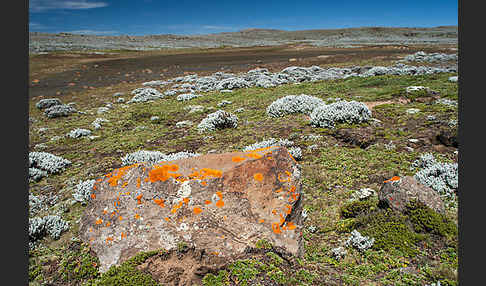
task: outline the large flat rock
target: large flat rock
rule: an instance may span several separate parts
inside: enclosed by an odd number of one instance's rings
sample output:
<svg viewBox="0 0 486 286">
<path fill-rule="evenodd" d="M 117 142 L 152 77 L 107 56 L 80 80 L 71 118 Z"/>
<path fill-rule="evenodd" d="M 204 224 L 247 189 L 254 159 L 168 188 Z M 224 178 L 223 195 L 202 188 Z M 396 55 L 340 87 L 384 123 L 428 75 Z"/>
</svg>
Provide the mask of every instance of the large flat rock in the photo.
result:
<svg viewBox="0 0 486 286">
<path fill-rule="evenodd" d="M 140 163 L 118 169 L 97 180 L 80 224 L 80 235 L 83 240 L 90 243 L 100 260 L 100 271 L 105 272 L 111 265 L 117 265 L 141 251 L 164 249 L 168 250 L 176 248 L 181 242 L 221 258 L 232 258 L 244 252 L 247 247 L 253 247 L 258 240 L 264 239 L 296 256 L 302 255 L 302 219 L 300 167 L 284 147 L 275 146 L 247 152 L 239 152 L 220 154 L 211 154 L 167 162 L 160 162 L 155 165 Z"/>
</svg>

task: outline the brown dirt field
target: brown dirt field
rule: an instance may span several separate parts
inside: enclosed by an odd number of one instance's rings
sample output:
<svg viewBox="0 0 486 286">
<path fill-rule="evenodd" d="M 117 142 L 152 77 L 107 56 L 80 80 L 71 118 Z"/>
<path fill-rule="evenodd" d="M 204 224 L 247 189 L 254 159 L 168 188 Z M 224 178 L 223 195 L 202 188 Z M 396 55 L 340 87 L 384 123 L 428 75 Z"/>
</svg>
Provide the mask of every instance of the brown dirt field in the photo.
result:
<svg viewBox="0 0 486 286">
<path fill-rule="evenodd" d="M 171 78 L 189 73 L 210 74 L 218 71 L 235 72 L 244 72 L 257 67 L 264 67 L 273 72 L 279 71 L 287 66 L 302 66 L 342 64 L 370 60 L 393 61 L 421 50 L 428 52 L 450 52 L 447 47 L 403 46 L 372 46 L 356 48 L 319 48 L 302 45 L 283 45 L 285 46 L 267 47 L 195 50 L 171 52 L 124 52 L 117 54 L 54 53 L 34 56 L 29 59 L 29 98 L 40 96 L 48 97 L 60 96 L 92 87 L 96 88 L 110 86 L 122 83 L 136 83 Z M 295 58 L 297 61 L 288 61 Z"/>
</svg>

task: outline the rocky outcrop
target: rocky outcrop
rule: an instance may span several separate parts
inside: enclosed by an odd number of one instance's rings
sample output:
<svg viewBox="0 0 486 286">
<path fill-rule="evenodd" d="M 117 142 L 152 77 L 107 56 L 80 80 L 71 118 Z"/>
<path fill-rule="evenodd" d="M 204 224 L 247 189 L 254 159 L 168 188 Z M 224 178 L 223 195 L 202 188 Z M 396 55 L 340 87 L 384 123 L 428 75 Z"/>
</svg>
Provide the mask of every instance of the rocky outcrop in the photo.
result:
<svg viewBox="0 0 486 286">
<path fill-rule="evenodd" d="M 302 252 L 302 218 L 300 168 L 284 147 L 274 146 L 250 151 L 220 154 L 211 154 L 159 163 L 155 165 L 147 163 L 138 163 L 118 169 L 97 180 L 80 223 L 80 237 L 89 244 L 100 260 L 100 271 L 105 272 L 111 265 L 117 265 L 139 252 L 161 249 L 175 249 L 180 243 L 200 249 L 217 257 L 229 259 L 242 253 L 249 247 L 253 247 L 258 240 L 264 239 L 294 255 L 300 256 Z"/>
<path fill-rule="evenodd" d="M 385 181 L 378 194 L 379 200 L 381 205 L 390 207 L 392 209 L 399 212 L 404 212 L 408 203 L 413 200 L 420 202 L 439 213 L 444 213 L 444 204 L 438 192 L 420 183 L 413 177 L 410 176 L 406 176 L 402 178 L 398 177 L 393 177 L 390 179 Z"/>
</svg>

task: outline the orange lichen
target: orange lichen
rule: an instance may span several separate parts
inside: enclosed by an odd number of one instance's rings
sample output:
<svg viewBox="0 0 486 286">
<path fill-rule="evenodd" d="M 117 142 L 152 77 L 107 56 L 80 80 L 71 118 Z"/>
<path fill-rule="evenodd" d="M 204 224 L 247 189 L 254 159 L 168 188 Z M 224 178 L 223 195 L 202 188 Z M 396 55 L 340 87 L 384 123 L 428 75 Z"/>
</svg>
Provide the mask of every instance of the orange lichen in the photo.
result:
<svg viewBox="0 0 486 286">
<path fill-rule="evenodd" d="M 189 179 L 196 179 L 203 180 L 209 177 L 215 177 L 217 178 L 222 177 L 222 171 L 214 169 L 207 168 L 203 168 L 199 171 L 196 170 L 192 173 L 188 175 Z"/>
<path fill-rule="evenodd" d="M 183 204 L 183 203 L 181 200 L 176 206 L 175 204 L 171 210 L 171 213 L 176 213 L 177 209 L 181 208 Z"/>
<path fill-rule="evenodd" d="M 141 184 L 141 179 L 139 178 L 137 178 L 137 188 L 140 188 Z"/>
<path fill-rule="evenodd" d="M 123 231 L 121 234 L 121 239 L 128 237 L 127 236 Z"/>
<path fill-rule="evenodd" d="M 142 204 L 141 199 L 143 195 L 141 194 L 136 197 L 137 201 L 138 204 Z"/>
<path fill-rule="evenodd" d="M 278 193 L 281 192 L 283 189 L 282 187 L 280 188 L 274 192 Z"/>
<path fill-rule="evenodd" d="M 219 252 L 213 251 L 215 252 L 211 252 L 211 254 L 215 255 L 219 255 Z"/>
<path fill-rule="evenodd" d="M 398 176 L 393 176 L 393 177 L 385 181 L 384 182 L 384 183 L 398 181 L 400 180 L 400 177 Z"/>
<path fill-rule="evenodd" d="M 203 181 L 202 180 L 201 185 L 206 186 L 207 184 L 207 182 Z"/>
<path fill-rule="evenodd" d="M 286 209 L 287 207 L 286 214 L 290 214 L 292 209 L 292 206 L 290 205 L 285 205 Z"/>
<path fill-rule="evenodd" d="M 221 191 L 217 191 L 216 194 L 221 200 L 223 196 Z"/>
<path fill-rule="evenodd" d="M 109 212 L 106 210 L 107 209 L 103 210 L 103 214 L 107 214 Z"/>
<path fill-rule="evenodd" d="M 273 157 L 270 156 L 266 158 L 269 160 L 273 160 Z"/>
<path fill-rule="evenodd" d="M 264 219 L 260 219 L 259 222 L 260 223 L 264 223 Z"/>
<path fill-rule="evenodd" d="M 154 202 L 161 207 L 165 207 L 164 201 L 165 202 L 163 199 L 153 199 Z"/>
<path fill-rule="evenodd" d="M 236 156 L 234 157 L 232 157 L 232 161 L 235 162 L 240 162 L 245 160 L 247 159 L 242 157 Z"/>
<path fill-rule="evenodd" d="M 254 179 L 260 182 L 263 180 L 263 175 L 261 173 L 257 173 L 255 174 L 254 175 Z"/>
<path fill-rule="evenodd" d="M 92 199 L 95 199 L 96 197 L 96 195 L 94 193 L 90 195 Z"/>
<path fill-rule="evenodd" d="M 211 204 L 213 202 L 209 200 L 206 200 L 203 202 L 207 205 Z"/>
<path fill-rule="evenodd" d="M 111 222 L 107 222 L 106 225 L 108 228 L 111 224 Z"/>
<path fill-rule="evenodd" d="M 226 214 L 225 216 L 224 214 L 223 219 L 226 220 L 227 218 Z"/>
<path fill-rule="evenodd" d="M 125 188 L 128 184 L 128 180 L 126 183 L 125 181 L 122 185 L 122 188 Z"/>
<path fill-rule="evenodd" d="M 93 232 L 93 228 L 91 226 L 89 229 L 89 232 Z"/>
<path fill-rule="evenodd" d="M 113 238 L 111 237 L 107 237 L 106 240 L 106 244 L 109 244 L 109 241 L 113 241 Z"/>
<path fill-rule="evenodd" d="M 96 190 L 97 189 L 95 183 L 93 186 L 93 190 Z"/>
<path fill-rule="evenodd" d="M 102 222 L 102 219 L 98 218 L 95 223 L 97 225 L 102 224 L 103 220 Z"/>
<path fill-rule="evenodd" d="M 196 215 L 201 213 L 202 211 L 203 210 L 199 207 L 194 207 L 193 211 Z"/>
<path fill-rule="evenodd" d="M 123 167 L 118 169 L 113 172 L 117 171 L 116 175 L 113 175 L 111 172 L 109 175 L 108 184 L 109 182 L 110 186 L 117 186 L 118 184 L 118 182 L 123 176 L 126 172 L 128 170 L 133 167 L 137 165 L 138 164 L 134 164 L 132 165 Z"/>
<path fill-rule="evenodd" d="M 183 201 L 182 202 L 187 205 L 188 205 L 188 204 L 190 200 L 189 198 L 183 198 Z"/>
<path fill-rule="evenodd" d="M 276 215 L 277 213 L 277 212 L 274 208 L 272 211 L 272 214 Z"/>
<path fill-rule="evenodd" d="M 244 155 L 250 158 L 259 159 L 263 157 L 263 156 L 258 153 L 254 151 L 246 154 Z"/>
<path fill-rule="evenodd" d="M 167 220 L 165 221 L 170 222 L 170 218 L 169 217 L 165 217 L 164 220 Z"/>
<path fill-rule="evenodd" d="M 296 189 L 297 188 L 293 185 L 292 185 L 289 191 L 290 193 L 294 193 Z"/>
<path fill-rule="evenodd" d="M 296 228 L 296 226 L 297 225 L 293 224 L 293 222 L 287 222 L 287 228 L 288 230 L 292 230 Z"/>
<path fill-rule="evenodd" d="M 280 224 L 276 222 L 275 222 L 273 223 L 272 224 L 272 229 L 274 233 L 279 234 L 282 232 L 280 228 Z"/>
<path fill-rule="evenodd" d="M 141 218 L 139 214 L 135 214 L 134 218 L 135 216 L 135 219 L 140 219 Z"/>
<path fill-rule="evenodd" d="M 149 177 L 148 177 L 151 182 L 161 181 L 165 181 L 172 177 L 176 179 L 182 176 L 181 174 L 173 173 L 168 173 L 171 172 L 176 172 L 179 168 L 179 166 L 174 164 L 175 165 L 157 165 L 150 171 L 149 172 Z"/>
<path fill-rule="evenodd" d="M 216 206 L 219 208 L 223 207 L 224 206 L 224 202 L 221 198 L 221 200 L 219 200 L 216 202 Z"/>
</svg>

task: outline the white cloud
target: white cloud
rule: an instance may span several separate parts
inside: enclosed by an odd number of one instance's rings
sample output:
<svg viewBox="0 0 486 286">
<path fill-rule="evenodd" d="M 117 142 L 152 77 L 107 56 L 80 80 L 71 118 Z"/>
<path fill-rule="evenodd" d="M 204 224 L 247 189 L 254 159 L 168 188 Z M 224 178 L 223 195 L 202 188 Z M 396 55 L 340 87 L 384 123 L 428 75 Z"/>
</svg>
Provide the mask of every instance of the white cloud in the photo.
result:
<svg viewBox="0 0 486 286">
<path fill-rule="evenodd" d="M 106 2 L 89 2 L 85 0 L 66 1 L 60 0 L 29 0 L 29 8 L 31 12 L 43 12 L 49 10 L 68 9 L 72 10 L 97 8 L 109 6 Z"/>
</svg>

